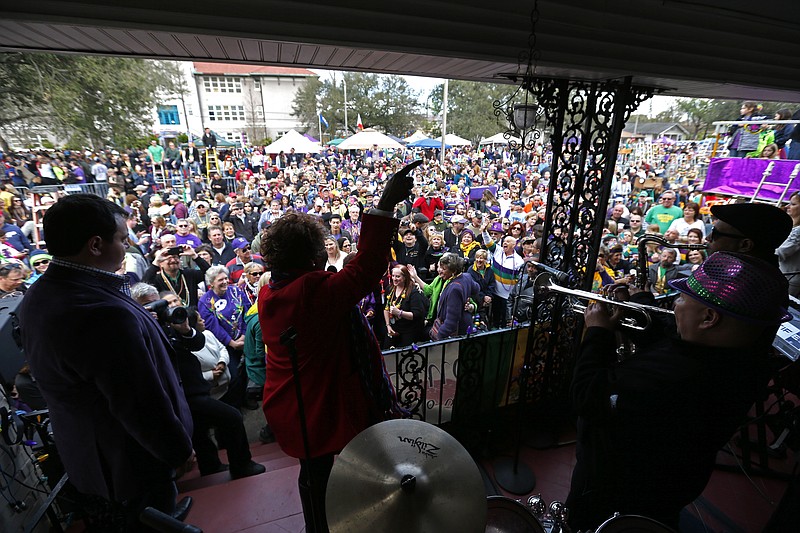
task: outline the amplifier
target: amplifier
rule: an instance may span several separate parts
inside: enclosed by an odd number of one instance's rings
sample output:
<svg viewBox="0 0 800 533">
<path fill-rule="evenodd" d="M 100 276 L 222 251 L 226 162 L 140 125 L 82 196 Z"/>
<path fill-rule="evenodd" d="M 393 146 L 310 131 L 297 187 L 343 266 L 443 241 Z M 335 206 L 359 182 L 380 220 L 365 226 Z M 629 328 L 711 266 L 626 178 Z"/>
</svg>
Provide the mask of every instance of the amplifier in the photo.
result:
<svg viewBox="0 0 800 533">
<path fill-rule="evenodd" d="M 25 361 L 21 348 L 17 345 L 13 332 L 15 320 L 14 314 L 22 301 L 23 296 L 14 296 L 0 299 L 0 384 L 13 383 L 16 374 L 23 365 Z"/>
</svg>

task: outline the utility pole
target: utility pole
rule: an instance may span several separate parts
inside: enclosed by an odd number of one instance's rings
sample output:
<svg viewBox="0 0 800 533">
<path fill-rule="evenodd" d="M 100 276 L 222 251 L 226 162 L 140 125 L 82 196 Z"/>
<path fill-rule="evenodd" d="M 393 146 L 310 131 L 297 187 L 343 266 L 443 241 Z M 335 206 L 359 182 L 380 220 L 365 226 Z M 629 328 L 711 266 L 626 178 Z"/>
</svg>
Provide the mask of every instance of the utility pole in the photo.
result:
<svg viewBox="0 0 800 533">
<path fill-rule="evenodd" d="M 344 103 L 344 115 L 345 135 L 349 135 L 348 120 L 347 92 L 346 75 L 347 74 L 343 73 L 343 81 Z"/>
<path fill-rule="evenodd" d="M 443 95 L 443 109 L 442 128 L 441 141 L 440 160 L 440 164 L 443 171 L 445 160 L 445 141 L 447 122 L 448 93 L 449 80 L 445 79 Z"/>
</svg>

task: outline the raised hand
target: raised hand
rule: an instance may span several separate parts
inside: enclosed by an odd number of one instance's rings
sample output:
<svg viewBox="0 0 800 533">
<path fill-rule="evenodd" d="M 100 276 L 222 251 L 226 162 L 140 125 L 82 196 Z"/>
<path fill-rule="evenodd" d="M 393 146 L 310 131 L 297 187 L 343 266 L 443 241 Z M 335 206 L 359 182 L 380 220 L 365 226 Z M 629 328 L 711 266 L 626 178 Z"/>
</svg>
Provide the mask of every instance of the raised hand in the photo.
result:
<svg viewBox="0 0 800 533">
<path fill-rule="evenodd" d="M 422 164 L 422 160 L 417 160 L 410 163 L 394 174 L 387 182 L 377 206 L 380 210 L 392 212 L 396 204 L 407 198 L 410 194 L 413 184 L 413 180 L 410 176 L 410 172 Z"/>
</svg>

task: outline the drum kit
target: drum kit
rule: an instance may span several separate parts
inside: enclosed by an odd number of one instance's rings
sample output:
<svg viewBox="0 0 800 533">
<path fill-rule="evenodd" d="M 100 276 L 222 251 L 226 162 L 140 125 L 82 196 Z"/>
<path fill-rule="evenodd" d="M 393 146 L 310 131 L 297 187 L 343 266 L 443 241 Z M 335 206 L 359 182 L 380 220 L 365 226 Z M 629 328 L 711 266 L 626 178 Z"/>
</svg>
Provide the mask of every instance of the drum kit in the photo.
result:
<svg viewBox="0 0 800 533">
<path fill-rule="evenodd" d="M 326 506 L 328 525 L 331 533 L 413 533 L 417 532 L 444 533 L 570 533 L 567 523 L 568 511 L 562 502 L 554 501 L 548 505 L 539 495 L 529 497 L 526 505 L 519 501 L 501 496 L 487 496 L 481 473 L 472 458 L 456 439 L 436 426 L 416 420 L 390 420 L 370 427 L 360 433 L 345 447 L 334 464 L 327 487 Z M 601 525 L 594 533 L 671 533 L 671 529 L 645 517 L 615 515 Z"/>
</svg>

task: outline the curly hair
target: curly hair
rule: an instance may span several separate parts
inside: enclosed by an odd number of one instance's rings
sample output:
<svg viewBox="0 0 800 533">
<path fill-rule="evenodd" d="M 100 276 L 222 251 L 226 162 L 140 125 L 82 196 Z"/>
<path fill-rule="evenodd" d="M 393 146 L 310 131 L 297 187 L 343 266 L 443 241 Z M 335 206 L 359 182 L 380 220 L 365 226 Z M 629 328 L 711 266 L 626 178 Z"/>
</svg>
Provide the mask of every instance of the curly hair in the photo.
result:
<svg viewBox="0 0 800 533">
<path fill-rule="evenodd" d="M 443 254 L 439 261 L 441 265 L 447 268 L 455 275 L 463 273 L 466 265 L 466 260 L 456 254 L 451 252 L 446 252 L 448 253 Z"/>
<path fill-rule="evenodd" d="M 285 215 L 274 222 L 266 229 L 264 237 L 261 242 L 261 253 L 262 259 L 267 269 L 281 272 L 304 271 L 316 268 L 319 264 L 323 265 L 327 256 L 324 246 L 325 230 L 318 218 L 307 214 L 293 212 Z"/>
</svg>

